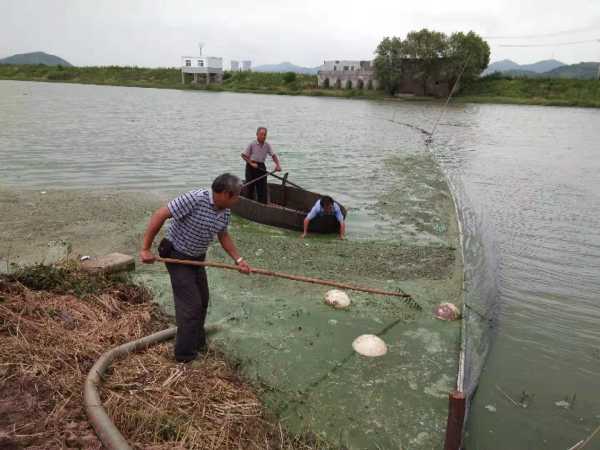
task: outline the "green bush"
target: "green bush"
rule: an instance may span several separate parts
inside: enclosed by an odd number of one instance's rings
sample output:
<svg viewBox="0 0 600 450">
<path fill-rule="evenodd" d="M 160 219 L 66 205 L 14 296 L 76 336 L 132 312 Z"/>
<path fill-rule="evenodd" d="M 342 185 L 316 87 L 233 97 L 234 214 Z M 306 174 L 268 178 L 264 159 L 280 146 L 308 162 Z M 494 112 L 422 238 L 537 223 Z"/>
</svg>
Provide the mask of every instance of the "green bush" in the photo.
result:
<svg viewBox="0 0 600 450">
<path fill-rule="evenodd" d="M 296 73 L 292 72 L 286 72 L 283 76 L 283 80 L 285 84 L 293 83 L 295 80 L 296 82 L 297 77 Z"/>
</svg>

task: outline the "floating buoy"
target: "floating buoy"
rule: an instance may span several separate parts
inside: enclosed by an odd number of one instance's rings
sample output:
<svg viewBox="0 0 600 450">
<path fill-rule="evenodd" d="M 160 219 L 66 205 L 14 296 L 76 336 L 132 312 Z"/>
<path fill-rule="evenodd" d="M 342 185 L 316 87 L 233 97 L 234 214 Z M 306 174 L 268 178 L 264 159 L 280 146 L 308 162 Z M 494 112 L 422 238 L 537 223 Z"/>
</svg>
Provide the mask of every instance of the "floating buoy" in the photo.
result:
<svg viewBox="0 0 600 450">
<path fill-rule="evenodd" d="M 355 351 L 360 354 L 364 356 L 373 357 L 384 356 L 387 352 L 387 346 L 383 340 L 377 336 L 369 334 L 365 334 L 358 337 L 353 341 L 352 346 Z"/>
<path fill-rule="evenodd" d="M 325 303 L 337 309 L 341 309 L 346 308 L 350 305 L 351 301 L 347 294 L 340 290 L 334 289 L 327 292 L 325 296 Z"/>
<path fill-rule="evenodd" d="M 452 321 L 456 320 L 460 318 L 460 313 L 458 308 L 454 304 L 450 303 L 442 303 L 435 307 L 433 311 L 436 318 L 443 320 Z"/>
</svg>

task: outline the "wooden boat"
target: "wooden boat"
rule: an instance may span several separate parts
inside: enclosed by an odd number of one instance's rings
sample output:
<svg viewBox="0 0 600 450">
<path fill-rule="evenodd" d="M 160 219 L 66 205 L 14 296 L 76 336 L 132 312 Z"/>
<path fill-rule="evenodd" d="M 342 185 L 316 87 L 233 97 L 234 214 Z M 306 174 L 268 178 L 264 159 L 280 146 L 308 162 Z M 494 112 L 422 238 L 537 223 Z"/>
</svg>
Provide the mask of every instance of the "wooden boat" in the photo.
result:
<svg viewBox="0 0 600 450">
<path fill-rule="evenodd" d="M 246 219 L 259 223 L 299 231 L 303 231 L 303 221 L 317 200 L 321 198 L 320 194 L 283 184 L 267 183 L 267 193 L 268 203 L 264 204 L 244 196 L 245 192 L 243 189 L 239 202 L 231 208 L 232 212 Z M 310 222 L 308 231 L 314 233 L 339 233 L 339 224 L 334 215 L 323 215 L 317 217 Z M 345 218 L 347 211 L 343 206 L 338 203 Z"/>
</svg>

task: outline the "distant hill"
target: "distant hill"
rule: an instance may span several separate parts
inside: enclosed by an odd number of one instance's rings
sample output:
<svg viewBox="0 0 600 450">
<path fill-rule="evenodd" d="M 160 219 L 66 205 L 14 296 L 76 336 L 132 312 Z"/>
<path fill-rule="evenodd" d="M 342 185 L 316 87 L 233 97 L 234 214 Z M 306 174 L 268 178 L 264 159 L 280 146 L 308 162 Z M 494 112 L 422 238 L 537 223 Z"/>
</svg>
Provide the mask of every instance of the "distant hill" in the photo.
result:
<svg viewBox="0 0 600 450">
<path fill-rule="evenodd" d="M 535 64 L 520 65 L 519 70 L 528 71 L 538 73 L 545 73 L 560 67 L 565 66 L 565 64 L 557 60 L 551 59 L 549 60 L 545 60 L 534 63 Z"/>
<path fill-rule="evenodd" d="M 520 65 L 508 59 L 504 59 L 506 60 L 497 61 L 490 64 L 488 66 L 482 73 L 482 77 L 496 72 L 504 72 L 512 70 L 518 70 L 520 67 Z"/>
<path fill-rule="evenodd" d="M 544 73 L 544 76 L 555 78 L 565 78 L 588 79 L 596 79 L 598 76 L 598 72 L 600 63 L 596 62 L 581 62 L 581 63 L 557 68 L 548 72 Z"/>
<path fill-rule="evenodd" d="M 316 74 L 320 67 L 311 68 L 298 66 L 293 64 L 289 62 L 284 62 L 277 64 L 261 65 L 253 68 L 254 71 L 259 72 L 292 72 L 304 74 Z"/>
<path fill-rule="evenodd" d="M 538 73 L 542 73 L 550 71 L 560 67 L 565 66 L 565 64 L 559 61 L 553 59 L 540 61 L 532 64 L 520 65 L 509 59 L 498 61 L 489 65 L 487 69 L 482 74 L 482 76 L 488 75 L 496 72 L 500 72 L 504 74 L 508 72 L 515 74 L 519 72 L 526 72 L 526 73 L 521 74 L 525 76 L 531 75 L 527 73 L 528 71 L 532 74 Z"/>
<path fill-rule="evenodd" d="M 534 64 L 523 65 L 519 65 L 509 60 L 504 60 L 491 64 L 482 74 L 483 76 L 495 73 L 500 73 L 504 76 L 514 77 L 537 78 L 560 78 L 583 79 L 596 79 L 598 75 L 599 62 L 582 62 L 577 64 L 567 65 L 555 60 L 547 60 L 538 62 Z"/>
<path fill-rule="evenodd" d="M 28 64 L 35 65 L 39 64 L 48 65 L 54 65 L 71 66 L 73 65 L 60 57 L 42 52 L 31 52 L 33 53 L 17 54 L 0 60 L 0 64 L 10 64 L 23 65 Z"/>
<path fill-rule="evenodd" d="M 513 70 L 509 70 L 503 71 L 500 73 L 504 76 L 517 77 L 523 77 L 536 78 L 541 76 L 542 74 L 532 71 L 517 69 Z"/>
</svg>

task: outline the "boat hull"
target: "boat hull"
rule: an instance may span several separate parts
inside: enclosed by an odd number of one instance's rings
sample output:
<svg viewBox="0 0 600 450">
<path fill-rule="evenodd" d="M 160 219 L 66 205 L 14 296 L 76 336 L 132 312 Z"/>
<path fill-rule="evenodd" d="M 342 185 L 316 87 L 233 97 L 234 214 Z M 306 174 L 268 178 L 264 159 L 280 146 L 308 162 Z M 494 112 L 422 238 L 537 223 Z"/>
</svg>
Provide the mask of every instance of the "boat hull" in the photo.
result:
<svg viewBox="0 0 600 450">
<path fill-rule="evenodd" d="M 321 198 L 320 194 L 291 187 L 268 183 L 268 192 L 269 204 L 264 204 L 248 198 L 242 195 L 239 202 L 231 208 L 233 213 L 249 220 L 259 223 L 302 232 L 304 219 L 316 201 Z M 309 232 L 316 233 L 339 233 L 339 224 L 334 215 L 322 215 L 310 221 Z M 340 204 L 344 218 L 347 210 Z"/>
</svg>

